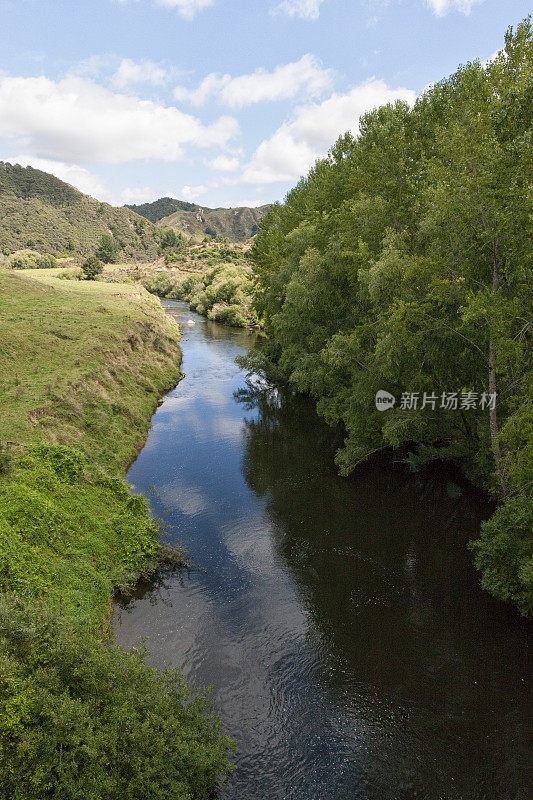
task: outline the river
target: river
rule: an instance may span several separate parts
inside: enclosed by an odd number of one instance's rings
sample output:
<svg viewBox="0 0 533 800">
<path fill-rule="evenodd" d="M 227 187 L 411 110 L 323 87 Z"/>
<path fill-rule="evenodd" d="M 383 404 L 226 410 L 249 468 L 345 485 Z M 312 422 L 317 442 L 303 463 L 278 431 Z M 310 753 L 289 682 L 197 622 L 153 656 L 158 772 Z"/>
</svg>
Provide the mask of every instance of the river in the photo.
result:
<svg viewBox="0 0 533 800">
<path fill-rule="evenodd" d="M 114 636 L 127 649 L 144 638 L 153 665 L 178 667 L 196 687 L 210 685 L 225 730 L 237 740 L 236 770 L 220 793 L 221 800 L 520 800 L 527 797 L 527 670 L 527 623 L 480 590 L 466 545 L 490 510 L 484 497 L 448 467 L 419 473 L 389 459 L 362 468 L 347 479 L 338 476 L 333 460 L 338 435 L 324 425 L 307 401 L 279 388 L 248 384 L 234 360 L 255 343 L 251 335 L 206 321 L 178 302 L 164 301 L 165 308 L 181 323 L 184 379 L 167 396 L 154 417 L 147 443 L 128 473 L 128 481 L 149 497 L 152 511 L 164 519 L 172 541 L 183 543 L 194 566 L 190 571 L 161 577 L 115 605 Z"/>
</svg>

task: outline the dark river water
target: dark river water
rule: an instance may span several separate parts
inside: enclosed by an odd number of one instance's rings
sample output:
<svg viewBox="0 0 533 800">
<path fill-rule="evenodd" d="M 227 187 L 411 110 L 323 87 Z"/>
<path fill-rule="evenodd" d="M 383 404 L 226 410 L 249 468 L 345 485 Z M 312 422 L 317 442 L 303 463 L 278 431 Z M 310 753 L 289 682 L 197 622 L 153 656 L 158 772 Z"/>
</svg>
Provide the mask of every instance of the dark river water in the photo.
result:
<svg viewBox="0 0 533 800">
<path fill-rule="evenodd" d="M 225 730 L 237 740 L 236 770 L 220 794 L 223 800 L 518 800 L 527 797 L 526 623 L 482 592 L 466 546 L 490 510 L 482 496 L 449 469 L 416 474 L 403 463 L 381 462 L 365 467 L 348 479 L 339 477 L 332 460 L 338 441 L 305 400 L 271 387 L 250 387 L 233 359 L 254 345 L 250 335 L 208 322 L 177 302 L 164 305 L 183 326 L 183 381 L 169 394 L 155 415 L 147 443 L 128 475 L 128 480 L 149 497 L 152 510 L 166 521 L 172 541 L 183 543 L 195 567 L 189 572 L 161 578 L 115 606 L 114 631 L 120 646 L 131 647 L 145 637 L 153 664 L 177 666 L 196 687 L 210 685 Z"/>
</svg>

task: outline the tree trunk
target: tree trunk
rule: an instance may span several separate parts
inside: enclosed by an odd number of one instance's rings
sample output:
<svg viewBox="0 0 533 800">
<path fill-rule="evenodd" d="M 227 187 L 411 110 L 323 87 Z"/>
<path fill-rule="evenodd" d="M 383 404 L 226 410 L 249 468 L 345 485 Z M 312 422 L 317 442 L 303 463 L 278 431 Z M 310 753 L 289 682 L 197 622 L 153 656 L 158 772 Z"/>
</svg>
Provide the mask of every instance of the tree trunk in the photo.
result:
<svg viewBox="0 0 533 800">
<path fill-rule="evenodd" d="M 499 441 L 499 433 L 498 428 L 496 402 L 489 404 L 489 420 L 492 448 L 497 472 L 503 496 L 505 498 L 509 497 L 510 491 L 507 479 L 505 467 L 502 459 Z M 493 394 L 497 399 L 496 360 L 496 356 L 494 344 L 491 336 L 489 343 L 489 394 Z M 493 262 L 492 293 L 496 293 L 499 287 L 499 259 L 497 242 L 495 242 L 493 248 Z"/>
</svg>

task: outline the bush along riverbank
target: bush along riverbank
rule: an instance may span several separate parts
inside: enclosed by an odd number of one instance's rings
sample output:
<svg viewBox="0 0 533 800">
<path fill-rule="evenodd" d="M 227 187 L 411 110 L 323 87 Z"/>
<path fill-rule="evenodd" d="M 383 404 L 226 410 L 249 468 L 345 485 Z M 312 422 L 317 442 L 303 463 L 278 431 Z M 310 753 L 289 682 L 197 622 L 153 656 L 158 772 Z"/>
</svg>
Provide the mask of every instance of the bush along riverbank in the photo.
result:
<svg viewBox="0 0 533 800">
<path fill-rule="evenodd" d="M 515 603 L 523 615 L 533 613 L 533 564 L 531 318 L 531 206 L 533 37 L 530 18 L 506 34 L 503 50 L 488 63 L 473 62 L 425 91 L 411 108 L 401 101 L 363 115 L 358 139 L 347 133 L 288 195 L 283 205 L 274 205 L 261 223 L 253 251 L 257 313 L 264 321 L 267 340 L 250 365 L 255 369 L 274 369 L 300 390 L 316 398 L 319 412 L 331 423 L 342 423 L 346 432 L 345 445 L 336 458 L 344 475 L 372 453 L 387 447 L 409 446 L 413 462 L 458 458 L 469 476 L 497 496 L 500 505 L 473 546 L 483 586 L 497 597 Z M 396 403 L 378 406 L 375 398 L 385 393 Z"/>
<path fill-rule="evenodd" d="M 214 321 L 236 327 L 248 328 L 256 330 L 261 328 L 261 321 L 253 305 L 253 277 L 248 252 L 238 247 L 214 243 L 203 243 L 188 248 L 185 262 L 177 266 L 175 261 L 167 255 L 166 260 L 167 267 L 134 267 L 127 270 L 128 277 L 139 282 L 149 291 L 158 296 L 187 302 L 192 310 Z M 113 279 L 113 272 L 109 270 L 105 277 Z"/>
<path fill-rule="evenodd" d="M 255 329 L 260 328 L 260 319 L 253 305 L 253 287 L 251 269 L 241 264 L 225 263 L 200 272 L 177 278 L 168 273 L 145 270 L 143 275 L 140 279 L 142 284 L 148 291 L 163 297 L 187 302 L 192 310 L 214 321 L 236 327 Z"/>
<path fill-rule="evenodd" d="M 154 568 L 160 558 L 160 533 L 143 497 L 131 493 L 122 475 L 143 444 L 158 398 L 179 380 L 179 330 L 153 297 L 137 286 L 84 281 L 65 281 L 40 273 L 0 271 L 3 312 L 0 324 L 0 369 L 4 379 L 0 428 L 0 666 L 0 783 L 6 800 L 18 798 L 180 798 L 205 797 L 227 770 L 229 746 L 205 696 L 191 691 L 176 672 L 160 673 L 146 666 L 143 653 L 123 654 L 109 646 L 109 615 L 113 590 L 131 585 L 141 573 Z"/>
</svg>

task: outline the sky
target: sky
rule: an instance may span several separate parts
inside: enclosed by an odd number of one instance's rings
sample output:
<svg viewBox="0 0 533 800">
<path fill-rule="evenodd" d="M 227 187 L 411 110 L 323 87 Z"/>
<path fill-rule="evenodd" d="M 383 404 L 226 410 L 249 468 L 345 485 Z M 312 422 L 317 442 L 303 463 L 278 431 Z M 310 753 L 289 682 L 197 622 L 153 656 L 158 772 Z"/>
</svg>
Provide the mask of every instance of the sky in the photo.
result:
<svg viewBox="0 0 533 800">
<path fill-rule="evenodd" d="M 502 45 L 505 30 L 527 16 L 531 3 L 520 0 L 82 0 L 0 0 L 0 160 L 48 171 L 94 197 L 115 205 L 148 202 L 166 195 L 212 207 L 256 206 L 281 199 L 347 129 L 357 133 L 358 116 L 374 107 L 400 99 L 412 104 L 428 85 L 451 74 L 461 62 L 492 57 Z"/>
</svg>

